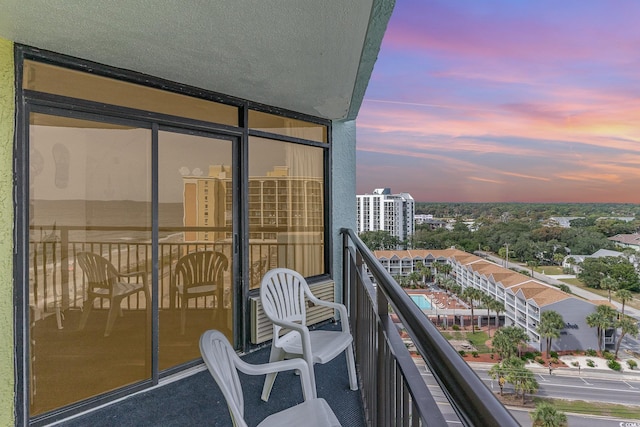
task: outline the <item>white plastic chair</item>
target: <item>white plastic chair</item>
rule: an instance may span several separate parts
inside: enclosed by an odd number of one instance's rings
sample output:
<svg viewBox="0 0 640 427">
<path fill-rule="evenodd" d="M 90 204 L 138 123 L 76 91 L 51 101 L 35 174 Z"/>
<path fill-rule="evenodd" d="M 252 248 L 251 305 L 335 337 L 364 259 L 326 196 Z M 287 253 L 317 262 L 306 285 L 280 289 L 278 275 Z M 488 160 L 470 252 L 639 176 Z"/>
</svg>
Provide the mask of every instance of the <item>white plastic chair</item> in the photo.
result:
<svg viewBox="0 0 640 427">
<path fill-rule="evenodd" d="M 346 308 L 344 305 L 318 299 L 312 293 L 306 281 L 301 274 L 287 268 L 275 268 L 266 273 L 262 280 L 260 292 L 261 301 L 265 314 L 273 323 L 273 338 L 270 356 L 270 363 L 292 357 L 302 357 L 307 361 L 314 392 L 316 391 L 314 368 L 315 363 L 323 364 L 332 360 L 341 353 L 346 351 L 347 364 L 351 391 L 358 388 L 352 344 L 353 339 L 350 331 Z M 330 307 L 339 311 L 342 327 L 342 331 L 327 331 L 323 330 L 309 331 L 305 324 L 306 320 L 306 312 L 305 295 L 312 304 Z M 278 373 L 267 374 L 263 388 L 262 399 L 267 402 L 276 377 Z M 280 336 L 282 328 L 291 330 Z"/>
<path fill-rule="evenodd" d="M 260 375 L 289 370 L 299 370 L 305 401 L 295 406 L 269 416 L 261 422 L 258 426 L 295 427 L 302 425 L 306 427 L 341 426 L 325 399 L 315 398 L 305 360 L 297 359 L 259 365 L 249 364 L 240 359 L 225 336 L 217 330 L 208 330 L 200 337 L 200 350 L 205 364 L 221 390 L 227 402 L 234 426 L 247 427 L 244 417 L 244 402 L 241 383 L 238 376 L 237 369 L 248 375 Z"/>
</svg>

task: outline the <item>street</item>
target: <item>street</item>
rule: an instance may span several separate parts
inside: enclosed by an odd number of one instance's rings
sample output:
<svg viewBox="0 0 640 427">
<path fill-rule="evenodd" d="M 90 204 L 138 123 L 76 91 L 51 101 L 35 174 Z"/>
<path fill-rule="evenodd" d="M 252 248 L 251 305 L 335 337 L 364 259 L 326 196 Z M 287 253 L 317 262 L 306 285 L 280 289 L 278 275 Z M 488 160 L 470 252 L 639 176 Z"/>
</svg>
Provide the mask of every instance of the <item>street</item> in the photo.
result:
<svg viewBox="0 0 640 427">
<path fill-rule="evenodd" d="M 640 375 L 636 378 L 616 378 L 616 373 L 604 374 L 596 377 L 586 374 L 578 376 L 569 371 L 561 374 L 557 372 L 550 375 L 541 371 L 535 373 L 540 388 L 536 396 L 565 399 L 602 402 L 629 405 L 640 405 Z M 415 358 L 416 365 L 439 406 L 449 426 L 459 426 L 461 423 L 434 378 L 425 365 L 423 359 Z M 640 420 L 615 418 L 616 417 L 567 414 L 568 427 L 640 427 Z M 496 380 L 492 380 L 488 375 L 491 364 L 472 364 L 474 370 L 490 389 L 498 391 L 498 385 Z M 515 407 L 508 408 L 516 420 L 523 426 L 528 426 L 532 424 L 529 413 L 526 409 Z M 512 391 L 508 385 L 505 390 Z"/>
</svg>

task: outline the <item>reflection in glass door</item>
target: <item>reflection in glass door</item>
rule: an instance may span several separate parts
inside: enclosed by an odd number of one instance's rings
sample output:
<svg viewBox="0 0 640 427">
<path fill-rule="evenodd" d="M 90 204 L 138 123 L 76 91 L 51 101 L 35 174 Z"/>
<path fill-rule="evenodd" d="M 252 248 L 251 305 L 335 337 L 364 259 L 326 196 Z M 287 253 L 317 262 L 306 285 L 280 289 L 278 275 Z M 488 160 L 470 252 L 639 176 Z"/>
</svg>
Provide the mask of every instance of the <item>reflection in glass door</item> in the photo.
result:
<svg viewBox="0 0 640 427">
<path fill-rule="evenodd" d="M 200 357 L 199 346 L 200 335 L 207 329 L 219 329 L 232 341 L 232 297 L 232 238 L 233 228 L 232 153 L 233 145 L 231 141 L 207 136 L 160 131 L 158 136 L 159 264 L 158 287 L 159 299 L 159 370 L 165 370 Z"/>
<path fill-rule="evenodd" d="M 30 337 L 29 344 L 30 414 L 38 415 L 151 377 L 151 312 L 150 308 L 151 222 L 151 130 L 141 128 L 34 113 L 30 115 L 29 137 L 29 287 L 28 294 Z"/>
</svg>

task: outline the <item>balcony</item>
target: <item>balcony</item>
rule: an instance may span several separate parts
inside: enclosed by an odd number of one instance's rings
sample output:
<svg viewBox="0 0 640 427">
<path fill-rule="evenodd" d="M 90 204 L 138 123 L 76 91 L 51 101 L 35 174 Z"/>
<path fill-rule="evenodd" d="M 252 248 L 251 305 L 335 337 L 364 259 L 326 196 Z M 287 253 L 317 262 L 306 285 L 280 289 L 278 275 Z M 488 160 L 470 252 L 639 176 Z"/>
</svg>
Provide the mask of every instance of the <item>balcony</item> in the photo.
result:
<svg viewBox="0 0 640 427">
<path fill-rule="evenodd" d="M 483 426 L 487 425 L 516 426 L 516 421 L 453 348 L 441 335 L 362 243 L 352 230 L 344 229 L 343 234 L 343 266 L 344 300 L 349 310 L 353 334 L 360 387 L 359 391 L 350 391 L 344 356 L 317 367 L 318 395 L 325 398 L 344 426 L 444 426 L 452 422 L 468 426 Z M 201 364 L 195 364 L 187 370 L 162 379 L 158 386 L 125 394 L 121 400 L 64 422 L 65 426 L 151 425 L 231 425 L 225 402 L 211 377 Z M 245 414 L 251 426 L 268 415 L 300 402 L 302 397 L 298 377 L 289 372 L 278 376 L 270 401 L 266 403 L 260 400 L 262 377 L 253 378 L 242 376 L 245 395 Z M 76 286 L 62 286 L 59 277 L 45 272 L 40 278 L 53 277 L 58 281 L 42 283 L 33 299 L 48 315 L 56 313 L 47 302 L 59 301 L 63 308 L 78 306 L 82 294 L 74 290 Z M 70 256 L 75 250 L 69 242 L 55 241 L 41 247 L 40 259 L 46 255 L 59 276 L 66 267 L 66 283 L 82 284 L 82 278 L 74 278 L 75 263 Z M 441 405 L 431 392 L 391 317 L 391 313 L 397 315 L 426 367 L 450 405 Z M 145 248 L 127 243 L 128 256 L 116 258 L 127 269 L 132 270 L 138 265 Z M 262 363 L 268 360 L 269 347 L 263 347 L 242 356 L 249 363 Z M 96 242 L 92 250 L 121 253 L 122 249 Z M 142 308 L 131 302 L 130 313 L 117 321 L 124 324 Z M 180 245 L 167 243 L 167 248 L 160 244 L 159 252 L 169 254 L 180 250 Z M 161 264 L 158 276 L 160 291 L 163 278 L 168 273 Z M 337 328 L 335 323 L 322 323 L 319 328 Z M 47 316 L 49 323 L 53 323 L 56 316 Z M 373 275 L 376 285 L 370 280 L 368 274 Z M 164 298 L 161 290 L 160 306 Z"/>
</svg>

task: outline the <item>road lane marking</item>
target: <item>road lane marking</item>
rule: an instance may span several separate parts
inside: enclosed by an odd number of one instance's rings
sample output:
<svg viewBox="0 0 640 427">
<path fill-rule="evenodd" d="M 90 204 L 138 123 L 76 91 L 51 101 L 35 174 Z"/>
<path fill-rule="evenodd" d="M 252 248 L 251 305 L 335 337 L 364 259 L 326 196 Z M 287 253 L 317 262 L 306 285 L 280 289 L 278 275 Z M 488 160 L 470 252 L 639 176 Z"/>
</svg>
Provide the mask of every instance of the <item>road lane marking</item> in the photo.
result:
<svg viewBox="0 0 640 427">
<path fill-rule="evenodd" d="M 590 383 L 583 378 L 579 378 L 587 385 L 592 385 L 594 384 Z"/>
<path fill-rule="evenodd" d="M 634 387 L 626 381 L 623 381 L 624 383 L 628 385 L 631 389 L 639 389 L 636 387 Z"/>
<path fill-rule="evenodd" d="M 607 388 L 593 387 L 592 390 L 611 391 L 616 392 L 620 392 L 637 394 L 639 392 L 628 389 L 615 389 Z M 548 383 L 544 385 L 547 386 L 563 387 L 570 388 L 583 388 L 583 386 L 577 385 L 558 384 L 554 383 Z M 633 389 L 637 390 L 639 389 L 635 388 Z"/>
</svg>

